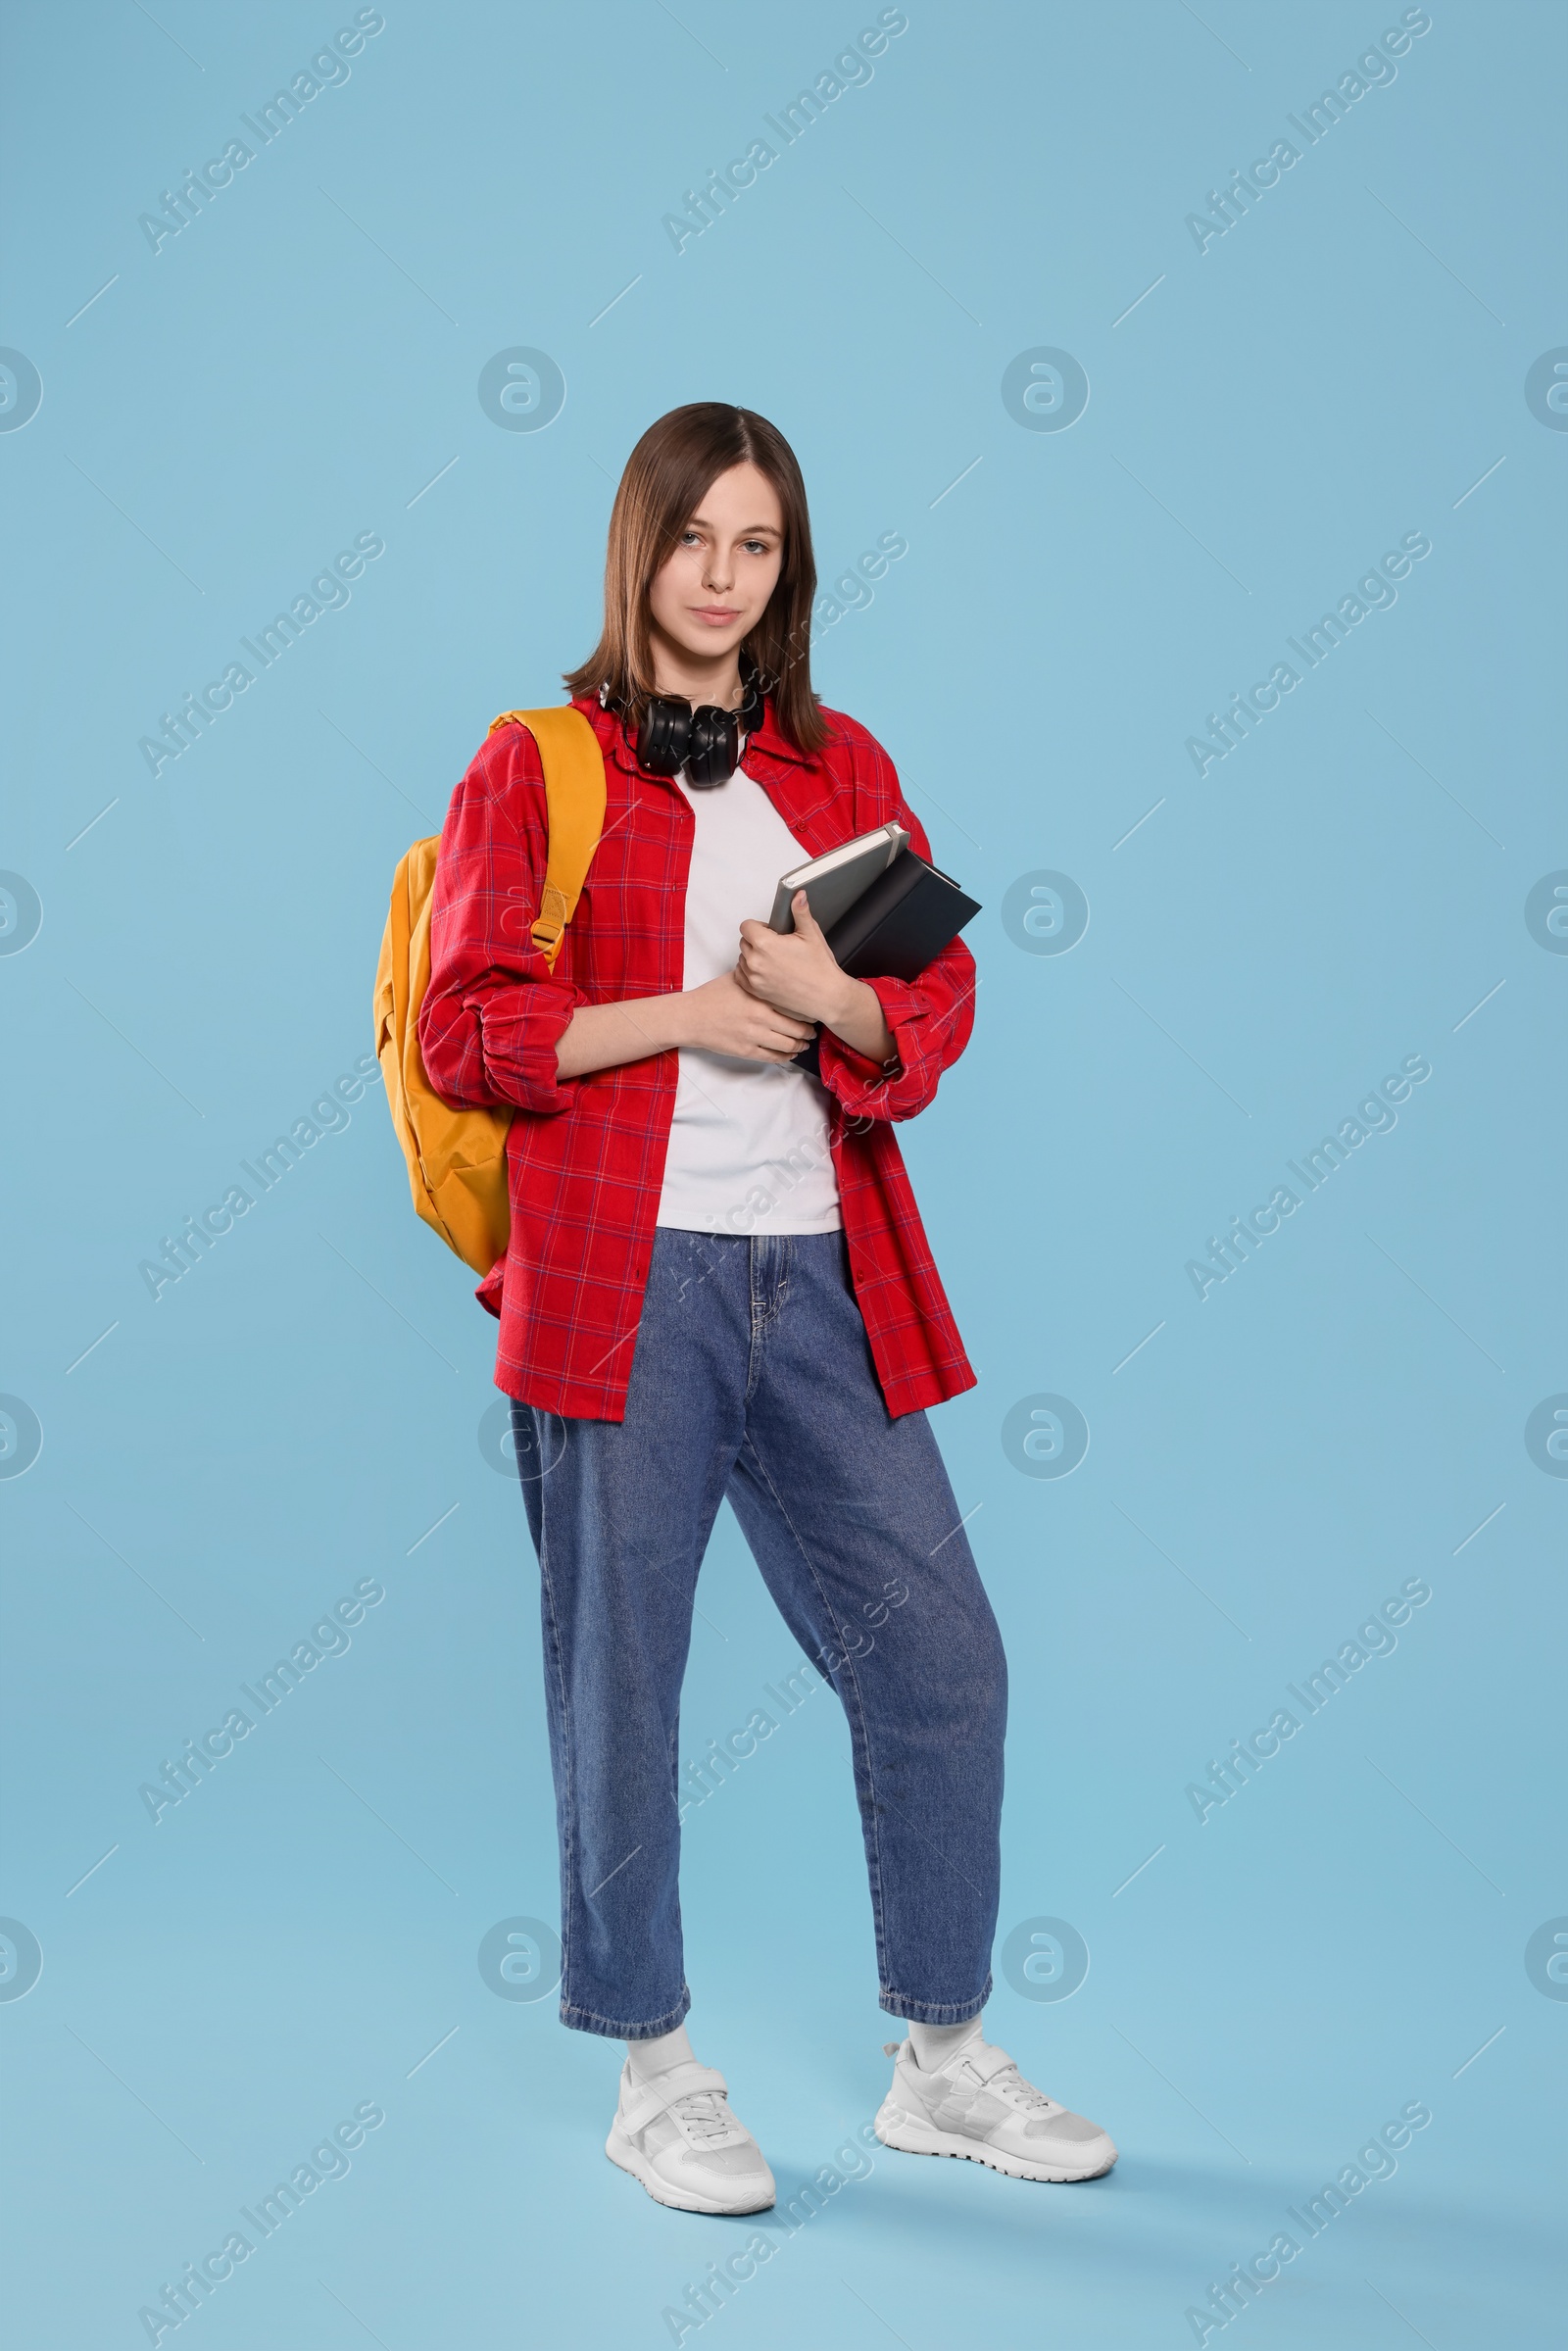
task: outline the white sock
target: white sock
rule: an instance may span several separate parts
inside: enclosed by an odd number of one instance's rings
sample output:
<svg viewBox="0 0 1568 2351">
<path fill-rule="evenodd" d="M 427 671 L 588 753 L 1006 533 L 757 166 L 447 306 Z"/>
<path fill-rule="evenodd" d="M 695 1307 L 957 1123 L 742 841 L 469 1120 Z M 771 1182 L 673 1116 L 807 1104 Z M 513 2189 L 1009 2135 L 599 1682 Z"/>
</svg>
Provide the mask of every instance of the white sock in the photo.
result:
<svg viewBox="0 0 1568 2351">
<path fill-rule="evenodd" d="M 982 2018 L 978 2016 L 957 2025 L 934 2026 L 912 2020 L 908 2021 L 908 2036 L 916 2064 L 923 2070 L 934 2070 L 948 2063 L 967 2041 L 981 2034 Z"/>
<path fill-rule="evenodd" d="M 670 2032 L 656 2037 L 627 2041 L 626 2046 L 628 2059 L 633 2073 L 639 2080 L 648 2081 L 683 2062 L 696 2062 L 684 2023 Z"/>
</svg>

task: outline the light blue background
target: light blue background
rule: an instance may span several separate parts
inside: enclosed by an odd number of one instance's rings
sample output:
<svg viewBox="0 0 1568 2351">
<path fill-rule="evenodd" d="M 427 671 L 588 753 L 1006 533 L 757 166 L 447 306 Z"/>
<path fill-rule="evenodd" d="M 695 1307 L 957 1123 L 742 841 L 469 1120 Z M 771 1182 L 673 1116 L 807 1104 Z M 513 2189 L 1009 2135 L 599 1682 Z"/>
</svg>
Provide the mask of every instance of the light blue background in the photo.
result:
<svg viewBox="0 0 1568 2351">
<path fill-rule="evenodd" d="M 415 1221 L 378 1089 L 156 1305 L 136 1267 L 369 1047 L 369 988 L 393 862 L 439 814 L 493 711 L 545 698 L 591 642 L 612 486 L 640 429 L 676 402 L 733 397 L 775 418 L 801 455 L 826 580 L 889 530 L 910 551 L 819 646 L 817 684 L 887 743 L 946 864 L 983 900 L 977 1038 L 905 1146 L 980 1386 L 936 1420 L 1014 1667 L 1002 1932 L 1052 1915 L 1086 1938 L 1088 1981 L 1053 2005 L 1000 1978 L 988 2027 L 1055 2094 L 1108 2123 L 1124 2160 L 1096 2187 L 1054 2191 L 881 2153 L 698 2334 L 738 2346 L 1180 2345 L 1205 2293 L 1410 2100 L 1434 2120 L 1234 2327 L 1251 2347 L 1544 2345 L 1567 2010 L 1526 1977 L 1527 1937 L 1568 1907 L 1559 1847 L 1563 1484 L 1526 1453 L 1526 1415 L 1568 1384 L 1560 1179 L 1563 959 L 1527 932 L 1525 895 L 1568 857 L 1547 693 L 1560 637 L 1564 440 L 1526 407 L 1526 369 L 1560 343 L 1561 10 L 1442 3 L 1398 69 L 1201 256 L 1183 220 L 1400 15 L 1365 4 L 911 5 L 906 32 L 679 256 L 660 222 L 876 14 L 634 0 L 559 10 L 388 0 L 384 32 L 156 256 L 136 220 L 299 70 L 351 10 L 102 1 L 13 15 L 5 171 L 13 231 L 1 336 L 42 373 L 40 412 L 1 443 L 10 680 L 0 860 L 38 892 L 43 928 L 0 968 L 9 1067 L 3 1387 L 38 1416 L 42 1454 L 0 1492 L 7 1559 L 9 1809 L 1 1906 L 41 1941 L 42 1979 L 0 2014 L 10 2113 L 13 2333 L 32 2351 L 144 2342 L 136 2313 L 363 2100 L 386 2123 L 201 2312 L 207 2351 L 671 2340 L 662 2316 L 739 2232 L 658 2210 L 602 2158 L 618 2052 L 485 1986 L 475 1952 L 497 1920 L 556 1912 L 532 1564 L 517 1495 L 479 1452 L 494 1336 L 458 1265 Z M 688 1825 L 684 1884 L 696 2034 L 793 2194 L 876 2109 L 888 2077 L 844 1726 L 819 1690 Z M 743 1723 L 794 1658 L 729 1521 L 706 1566 L 682 1743 L 690 1756 Z M 352 594 L 155 781 L 136 742 L 363 530 L 387 543 Z M 1200 1301 L 1183 1266 L 1409 1053 L 1433 1075 L 1245 1268 Z M 363 1577 L 387 1597 L 197 1793 L 153 1825 L 136 1791 Z M 1200 780 L 1183 743 L 1409 531 L 1433 553 L 1241 747 Z M 1243 1793 L 1200 1823 L 1184 1791 L 1412 1576 L 1433 1598 Z M 547 431 L 499 431 L 475 394 L 484 363 L 514 344 L 549 352 L 568 391 Z M 1002 405 L 1003 370 L 1033 346 L 1071 352 L 1092 389 L 1071 430 L 1024 431 Z M 1038 1392 L 1071 1398 L 1092 1438 L 1070 1478 L 1020 1476 L 1000 1442 L 1007 1410 Z M 1040 868 L 1072 876 L 1092 918 L 1067 955 L 1021 953 L 1000 920 L 1008 885 Z"/>
</svg>

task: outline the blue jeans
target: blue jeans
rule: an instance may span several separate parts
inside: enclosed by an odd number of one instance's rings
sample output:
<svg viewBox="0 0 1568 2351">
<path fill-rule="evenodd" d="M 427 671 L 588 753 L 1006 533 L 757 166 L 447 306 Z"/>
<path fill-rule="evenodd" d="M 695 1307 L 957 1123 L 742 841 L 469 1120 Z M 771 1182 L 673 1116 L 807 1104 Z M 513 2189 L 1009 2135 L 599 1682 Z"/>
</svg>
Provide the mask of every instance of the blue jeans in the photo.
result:
<svg viewBox="0 0 1568 2351">
<path fill-rule="evenodd" d="M 774 1601 L 808 1661 L 831 1682 L 848 1718 L 869 1877 L 882 2008 L 931 2025 L 967 2021 L 985 2004 L 997 1909 L 1006 1672 L 1001 1641 L 926 1415 L 888 1416 L 849 1280 L 843 1235 L 719 1237 L 658 1229 L 623 1422 L 567 1418 L 514 1401 L 512 1415 L 529 1523 L 540 1563 L 548 1713 L 561 1846 L 564 2024 L 607 2036 L 639 2039 L 670 2032 L 688 2013 L 679 1900 L 679 1706 L 698 1573 L 720 1500 L 727 1495 Z"/>
</svg>

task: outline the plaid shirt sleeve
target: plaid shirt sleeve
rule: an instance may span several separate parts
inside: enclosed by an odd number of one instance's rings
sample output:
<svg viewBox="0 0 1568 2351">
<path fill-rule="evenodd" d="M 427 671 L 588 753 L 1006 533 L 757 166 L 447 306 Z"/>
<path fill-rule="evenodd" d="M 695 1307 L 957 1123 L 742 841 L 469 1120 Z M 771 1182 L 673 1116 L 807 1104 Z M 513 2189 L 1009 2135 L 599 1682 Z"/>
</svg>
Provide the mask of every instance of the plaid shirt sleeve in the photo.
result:
<svg viewBox="0 0 1568 2351">
<path fill-rule="evenodd" d="M 890 1070 L 877 1064 L 823 1028 L 819 1050 L 821 1081 L 848 1115 L 892 1121 L 906 1120 L 924 1110 L 935 1097 L 940 1076 L 962 1053 L 972 1030 L 976 976 L 973 956 L 960 939 L 955 939 L 912 983 L 877 977 L 867 982 L 877 996 L 898 1052 Z M 891 811 L 907 830 L 915 853 L 930 861 L 929 842 L 919 821 L 904 801 L 893 766 L 879 746 L 871 745 L 892 791 Z"/>
<path fill-rule="evenodd" d="M 430 980 L 417 1022 L 420 1051 L 432 1087 L 456 1107 L 508 1102 L 537 1114 L 564 1111 L 572 1102 L 572 1087 L 557 1082 L 556 1046 L 585 996 L 567 981 L 555 979 L 531 939 L 548 856 L 548 821 L 538 747 L 524 728 L 513 725 L 499 730 L 481 747 L 453 797 L 442 833 L 432 906 Z"/>
</svg>

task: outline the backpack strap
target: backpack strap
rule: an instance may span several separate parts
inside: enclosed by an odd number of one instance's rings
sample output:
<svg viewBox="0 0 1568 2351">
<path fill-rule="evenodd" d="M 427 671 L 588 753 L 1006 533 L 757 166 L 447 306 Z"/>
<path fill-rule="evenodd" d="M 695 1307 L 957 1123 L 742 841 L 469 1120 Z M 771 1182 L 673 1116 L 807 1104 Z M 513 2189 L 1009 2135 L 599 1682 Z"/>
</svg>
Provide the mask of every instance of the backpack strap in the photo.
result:
<svg viewBox="0 0 1568 2351">
<path fill-rule="evenodd" d="M 543 767 L 548 812 L 548 855 L 538 915 L 532 926 L 533 943 L 553 971 L 564 931 L 574 912 L 604 826 L 607 794 L 604 759 L 594 729 L 582 712 L 567 705 L 539 710 L 505 711 L 496 717 L 489 731 L 514 722 L 524 726 L 535 738 Z"/>
</svg>

